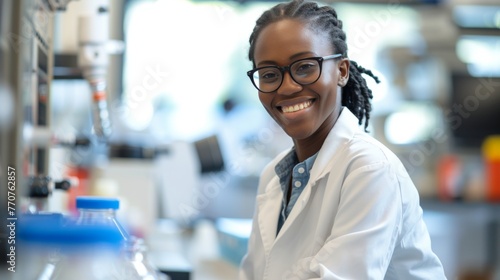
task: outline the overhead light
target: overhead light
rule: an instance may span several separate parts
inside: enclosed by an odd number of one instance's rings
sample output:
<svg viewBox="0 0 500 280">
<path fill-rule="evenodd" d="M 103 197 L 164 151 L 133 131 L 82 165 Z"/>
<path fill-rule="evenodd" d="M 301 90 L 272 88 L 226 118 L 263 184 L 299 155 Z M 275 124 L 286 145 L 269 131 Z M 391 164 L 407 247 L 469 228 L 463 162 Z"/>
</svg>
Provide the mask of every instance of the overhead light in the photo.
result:
<svg viewBox="0 0 500 280">
<path fill-rule="evenodd" d="M 456 25 L 462 28 L 494 29 L 500 29 L 500 6 L 489 6 L 467 5 L 460 5 L 453 8 L 453 19 Z"/>
<path fill-rule="evenodd" d="M 384 134 L 389 143 L 396 145 L 408 145 L 413 144 L 430 139 L 435 129 L 439 128 L 438 120 L 439 118 L 439 109 L 433 105 L 423 102 L 408 102 L 399 107 L 399 109 L 388 116 L 384 125 Z"/>
<path fill-rule="evenodd" d="M 500 37 L 496 36 L 478 36 L 466 35 L 459 38 L 456 45 L 456 52 L 460 60 L 466 64 L 470 75 L 476 77 L 484 77 L 488 76 L 493 77 L 500 77 Z"/>
</svg>

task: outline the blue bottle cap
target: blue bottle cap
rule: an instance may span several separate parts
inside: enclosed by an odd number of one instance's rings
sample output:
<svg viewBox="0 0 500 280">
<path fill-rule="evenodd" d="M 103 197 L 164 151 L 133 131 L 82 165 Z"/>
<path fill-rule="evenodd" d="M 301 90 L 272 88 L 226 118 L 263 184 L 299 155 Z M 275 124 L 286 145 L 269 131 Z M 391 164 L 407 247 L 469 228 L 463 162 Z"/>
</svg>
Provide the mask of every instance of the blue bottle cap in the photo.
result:
<svg viewBox="0 0 500 280">
<path fill-rule="evenodd" d="M 76 198 L 76 208 L 81 209 L 115 209 L 115 210 L 119 209 L 119 200 L 115 198 L 102 197 L 94 196 L 81 196 Z"/>
</svg>

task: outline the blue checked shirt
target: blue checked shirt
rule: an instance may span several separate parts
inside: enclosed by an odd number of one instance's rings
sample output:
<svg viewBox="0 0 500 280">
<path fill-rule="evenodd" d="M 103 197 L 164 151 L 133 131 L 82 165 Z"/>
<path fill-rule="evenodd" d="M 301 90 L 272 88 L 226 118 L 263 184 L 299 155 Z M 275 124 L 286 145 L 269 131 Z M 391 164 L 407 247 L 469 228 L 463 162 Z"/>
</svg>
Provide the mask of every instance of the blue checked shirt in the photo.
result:
<svg viewBox="0 0 500 280">
<path fill-rule="evenodd" d="M 283 192 L 282 206 L 278 223 L 277 234 L 278 234 L 286 219 L 290 213 L 298 198 L 307 184 L 310 177 L 310 171 L 317 156 L 317 153 L 310 157 L 304 161 L 299 163 L 294 148 L 275 166 L 275 171 L 279 178 L 281 187 Z M 292 184 L 290 199 L 287 205 L 287 198 L 289 189 L 288 187 L 291 179 Z"/>
</svg>

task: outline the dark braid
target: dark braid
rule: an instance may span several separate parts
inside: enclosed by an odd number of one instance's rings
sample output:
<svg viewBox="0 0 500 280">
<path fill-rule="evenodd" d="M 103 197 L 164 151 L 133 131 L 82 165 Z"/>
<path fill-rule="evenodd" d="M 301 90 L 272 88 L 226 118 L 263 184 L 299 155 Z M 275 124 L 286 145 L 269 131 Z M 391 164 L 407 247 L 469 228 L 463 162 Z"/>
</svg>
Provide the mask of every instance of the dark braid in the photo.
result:
<svg viewBox="0 0 500 280">
<path fill-rule="evenodd" d="M 319 7 L 317 3 L 300 0 L 294 0 L 287 3 L 282 3 L 277 5 L 263 13 L 257 21 L 249 40 L 250 44 L 249 54 L 249 58 L 255 66 L 254 57 L 255 43 L 261 31 L 270 24 L 283 19 L 298 19 L 308 24 L 312 30 L 320 34 L 327 32 L 336 53 L 341 53 L 343 58 L 347 58 L 347 52 L 346 35 L 342 28 L 342 21 L 338 19 L 336 11 L 331 6 L 325 6 Z M 380 82 L 378 78 L 371 71 L 359 66 L 356 62 L 351 60 L 349 71 L 349 80 L 342 90 L 342 105 L 347 107 L 358 119 L 360 126 L 365 118 L 365 122 L 364 128 L 367 129 L 370 117 L 372 93 L 361 74 L 365 74 L 371 77 L 378 83 Z"/>
</svg>

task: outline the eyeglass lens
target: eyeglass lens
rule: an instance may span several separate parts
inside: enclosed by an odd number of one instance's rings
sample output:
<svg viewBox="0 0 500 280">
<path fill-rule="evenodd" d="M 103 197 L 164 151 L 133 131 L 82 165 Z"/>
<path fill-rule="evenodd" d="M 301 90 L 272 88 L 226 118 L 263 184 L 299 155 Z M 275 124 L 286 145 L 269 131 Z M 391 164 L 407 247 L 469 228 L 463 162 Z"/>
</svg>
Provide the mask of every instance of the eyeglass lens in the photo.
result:
<svg viewBox="0 0 500 280">
<path fill-rule="evenodd" d="M 313 59 L 307 59 L 301 60 L 295 62 L 290 65 L 290 73 L 294 81 L 302 85 L 309 84 L 315 82 L 319 78 L 320 72 L 320 66 L 318 61 Z M 272 66 L 264 67 L 254 72 L 253 77 L 254 82 L 258 89 L 264 92 L 270 92 L 274 91 L 278 89 L 282 82 L 283 76 L 282 71 L 278 67 Z"/>
</svg>

